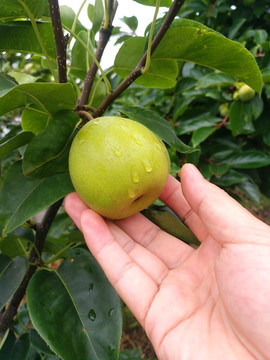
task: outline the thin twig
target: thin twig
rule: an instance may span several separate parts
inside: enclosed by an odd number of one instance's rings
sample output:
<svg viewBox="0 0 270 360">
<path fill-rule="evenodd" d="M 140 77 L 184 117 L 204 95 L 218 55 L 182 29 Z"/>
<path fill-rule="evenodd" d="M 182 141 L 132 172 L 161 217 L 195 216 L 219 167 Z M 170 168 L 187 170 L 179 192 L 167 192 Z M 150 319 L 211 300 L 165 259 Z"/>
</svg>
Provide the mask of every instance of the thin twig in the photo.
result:
<svg viewBox="0 0 270 360">
<path fill-rule="evenodd" d="M 113 102 L 117 98 L 121 95 L 123 91 L 127 89 L 138 77 L 142 75 L 142 69 L 145 65 L 147 55 L 147 51 L 141 59 L 137 65 L 134 69 L 123 81 L 114 91 L 107 95 L 107 96 L 101 104 L 97 109 L 92 115 L 96 118 L 97 117 L 102 116 L 107 109 Z M 163 23 L 155 37 L 152 43 L 151 48 L 151 54 L 153 53 L 159 44 L 169 28 L 172 22 L 177 15 L 184 3 L 184 0 L 174 0 L 174 1 L 168 12 L 166 17 Z"/>
<path fill-rule="evenodd" d="M 109 14 L 109 21 L 108 25 L 104 26 L 104 22 L 99 31 L 99 39 L 97 48 L 95 53 L 95 57 L 99 63 L 100 62 L 107 44 L 109 40 L 112 33 L 113 28 L 112 24 L 116 11 L 118 4 L 115 0 L 114 5 Z M 92 62 L 91 66 L 85 78 L 84 82 L 84 86 L 81 98 L 79 102 L 79 107 L 86 105 L 88 102 L 88 100 L 93 84 L 98 68 L 95 62 Z"/>
<path fill-rule="evenodd" d="M 52 22 L 54 33 L 57 53 L 58 73 L 58 79 L 59 83 L 66 83 L 67 81 L 67 71 L 66 60 L 67 38 L 64 36 L 62 28 L 59 5 L 58 0 L 49 0 L 50 10 Z"/>
</svg>

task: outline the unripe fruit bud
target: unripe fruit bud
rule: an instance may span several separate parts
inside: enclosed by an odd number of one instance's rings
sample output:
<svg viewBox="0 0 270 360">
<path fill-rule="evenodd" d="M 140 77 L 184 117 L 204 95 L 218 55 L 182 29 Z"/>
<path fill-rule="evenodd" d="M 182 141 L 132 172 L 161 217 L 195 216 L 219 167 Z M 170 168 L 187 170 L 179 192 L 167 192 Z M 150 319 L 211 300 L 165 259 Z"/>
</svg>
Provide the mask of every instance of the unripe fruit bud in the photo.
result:
<svg viewBox="0 0 270 360">
<path fill-rule="evenodd" d="M 255 95 L 255 91 L 252 88 L 245 84 L 240 89 L 238 95 L 240 100 L 244 102 L 247 102 L 253 99 Z"/>
</svg>

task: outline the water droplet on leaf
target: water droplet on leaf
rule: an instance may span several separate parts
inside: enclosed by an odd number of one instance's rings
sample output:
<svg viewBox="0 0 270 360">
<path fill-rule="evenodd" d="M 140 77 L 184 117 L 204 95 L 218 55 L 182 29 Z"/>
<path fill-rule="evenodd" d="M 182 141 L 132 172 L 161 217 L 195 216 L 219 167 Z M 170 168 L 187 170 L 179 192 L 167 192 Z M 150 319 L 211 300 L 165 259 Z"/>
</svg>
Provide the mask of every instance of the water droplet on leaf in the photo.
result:
<svg viewBox="0 0 270 360">
<path fill-rule="evenodd" d="M 92 321 L 94 321 L 96 318 L 96 314 L 94 310 L 92 309 L 91 309 L 88 314 L 88 318 Z"/>
<path fill-rule="evenodd" d="M 115 311 L 115 308 L 111 308 L 110 310 L 109 308 L 108 315 L 109 317 L 113 317 L 112 316 Z"/>
<path fill-rule="evenodd" d="M 89 285 L 89 291 L 93 291 L 94 285 L 95 284 L 91 283 Z"/>
</svg>

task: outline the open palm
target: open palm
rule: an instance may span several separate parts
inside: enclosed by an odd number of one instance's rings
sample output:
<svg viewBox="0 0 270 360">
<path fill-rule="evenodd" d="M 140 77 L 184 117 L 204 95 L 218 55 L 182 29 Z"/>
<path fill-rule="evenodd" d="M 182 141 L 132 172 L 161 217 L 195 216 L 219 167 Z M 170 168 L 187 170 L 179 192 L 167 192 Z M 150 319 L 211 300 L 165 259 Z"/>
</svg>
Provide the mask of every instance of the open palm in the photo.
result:
<svg viewBox="0 0 270 360">
<path fill-rule="evenodd" d="M 144 328 L 155 349 L 158 359 L 183 360 L 199 360 L 270 359 L 270 228 L 265 224 L 254 217 L 224 192 L 204 179 L 194 166 L 188 164 L 181 169 L 181 184 L 170 175 L 167 184 L 160 198 L 187 224 L 201 242 L 200 248 L 194 249 L 160 229 L 139 213 L 123 220 L 113 221 L 105 220 L 85 205 L 74 192 L 65 199 L 65 208 L 78 227 L 83 231 L 87 245 L 102 267 L 111 283 Z"/>
</svg>

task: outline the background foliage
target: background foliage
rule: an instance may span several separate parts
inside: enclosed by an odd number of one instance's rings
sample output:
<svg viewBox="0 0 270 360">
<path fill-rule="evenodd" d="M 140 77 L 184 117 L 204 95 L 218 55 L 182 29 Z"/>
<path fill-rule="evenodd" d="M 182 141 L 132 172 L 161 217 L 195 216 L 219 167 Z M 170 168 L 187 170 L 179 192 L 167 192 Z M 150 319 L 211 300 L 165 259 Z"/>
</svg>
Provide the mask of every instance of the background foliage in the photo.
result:
<svg viewBox="0 0 270 360">
<path fill-rule="evenodd" d="M 267 0 L 218 1 L 202 0 L 187 0 L 154 52 L 147 72 L 142 75 L 140 70 L 146 63 L 141 61 L 151 36 L 151 24 L 146 28 L 144 37 L 136 37 L 136 31 L 139 20 L 134 16 L 121 19 L 130 29 L 129 34 L 120 28 L 103 28 L 102 21 L 113 2 L 98 0 L 84 7 L 91 22 L 90 30 L 81 24 L 73 10 L 66 6 L 61 7 L 61 20 L 66 37 L 61 38 L 67 47 L 67 71 L 56 62 L 59 46 L 47 0 L 1 0 L 0 7 L 0 157 L 1 162 L 0 195 L 0 328 L 2 339 L 0 347 L 0 359 L 50 360 L 57 359 L 141 359 L 144 354 L 138 349 L 119 351 L 122 327 L 122 304 L 101 270 L 86 248 L 81 234 L 74 226 L 62 208 L 62 197 L 74 190 L 69 177 L 67 163 L 69 148 L 79 123 L 99 114 L 127 116 L 146 125 L 167 144 L 172 164 L 171 173 L 176 176 L 184 162 L 193 162 L 205 177 L 223 188 L 242 202 L 263 206 L 270 196 L 270 8 Z M 189 243 L 197 244 L 197 240 L 161 202 L 157 201 L 144 214 L 163 228 Z M 87 89 L 86 80 L 94 57 L 104 39 L 122 45 L 109 69 L 92 72 L 92 86 Z M 245 82 L 257 92 L 248 102 L 239 99 L 239 90 Z M 152 28 L 155 36 L 166 21 L 164 13 L 160 13 Z M 145 6 L 155 6 L 156 1 L 135 0 Z M 161 4 L 169 9 L 173 1 L 163 0 Z M 77 101 L 85 97 L 87 102 Z"/>
</svg>

